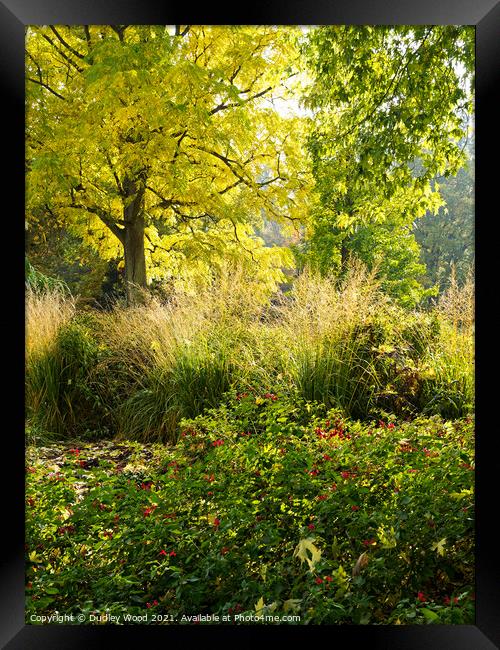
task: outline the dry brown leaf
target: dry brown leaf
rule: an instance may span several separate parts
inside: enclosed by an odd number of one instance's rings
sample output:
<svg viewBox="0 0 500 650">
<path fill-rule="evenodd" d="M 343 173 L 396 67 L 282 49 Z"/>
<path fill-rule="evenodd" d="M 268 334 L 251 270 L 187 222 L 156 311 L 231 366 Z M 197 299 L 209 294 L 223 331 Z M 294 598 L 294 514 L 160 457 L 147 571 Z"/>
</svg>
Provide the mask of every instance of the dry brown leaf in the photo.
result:
<svg viewBox="0 0 500 650">
<path fill-rule="evenodd" d="M 352 576 L 355 577 L 359 575 L 362 570 L 366 567 L 369 561 L 369 556 L 368 558 L 367 552 L 363 552 L 359 557 L 354 567 L 352 572 Z"/>
</svg>

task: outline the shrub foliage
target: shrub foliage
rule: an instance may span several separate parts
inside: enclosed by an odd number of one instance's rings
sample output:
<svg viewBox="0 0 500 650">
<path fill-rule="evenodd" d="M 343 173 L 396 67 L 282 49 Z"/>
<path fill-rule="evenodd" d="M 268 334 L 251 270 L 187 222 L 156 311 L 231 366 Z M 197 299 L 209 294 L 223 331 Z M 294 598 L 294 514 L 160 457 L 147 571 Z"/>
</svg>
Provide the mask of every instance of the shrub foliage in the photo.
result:
<svg viewBox="0 0 500 650">
<path fill-rule="evenodd" d="M 301 618 L 294 622 L 343 624 L 422 623 L 473 623 L 473 424 L 471 418 L 448 422 L 438 417 L 364 423 L 344 419 L 341 412 L 299 400 L 292 402 L 274 393 L 233 395 L 226 404 L 195 419 L 182 421 L 182 433 L 177 446 L 102 443 L 75 448 L 61 447 L 49 463 L 36 448 L 29 451 L 27 494 L 28 615 L 55 611 L 144 615 L 149 609 L 165 617 L 164 623 L 187 622 L 192 615 L 231 615 L 264 613 L 278 617 L 293 613 Z"/>
</svg>

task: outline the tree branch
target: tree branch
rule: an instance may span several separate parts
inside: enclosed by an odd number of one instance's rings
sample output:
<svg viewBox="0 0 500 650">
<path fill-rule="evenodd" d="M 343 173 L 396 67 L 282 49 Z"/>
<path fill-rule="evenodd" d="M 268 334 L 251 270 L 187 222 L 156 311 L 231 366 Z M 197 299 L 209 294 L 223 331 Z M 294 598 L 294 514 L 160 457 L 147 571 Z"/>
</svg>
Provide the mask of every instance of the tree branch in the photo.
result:
<svg viewBox="0 0 500 650">
<path fill-rule="evenodd" d="M 60 99 L 65 100 L 65 97 L 64 97 L 53 89 L 47 84 L 43 81 L 43 77 L 41 68 L 39 64 L 33 56 L 32 56 L 28 50 L 26 53 L 30 60 L 33 62 L 37 69 L 38 81 L 32 78 L 28 77 L 26 79 L 45 88 Z"/>
<path fill-rule="evenodd" d="M 158 249 L 163 250 L 163 251 L 168 253 L 172 251 L 180 242 L 179 240 L 175 241 L 169 248 L 166 248 L 158 244 L 154 244 L 151 239 L 147 232 L 145 232 L 145 236 L 148 241 L 151 245 L 153 247 L 151 251 L 153 255 L 157 248 Z"/>
<path fill-rule="evenodd" d="M 65 101 L 67 99 L 54 90 L 47 84 L 42 81 L 27 77 L 27 80 L 39 85 L 46 89 L 54 95 L 60 99 Z"/>
<path fill-rule="evenodd" d="M 123 43 L 124 41 L 124 35 L 125 29 L 129 26 L 125 25 L 121 26 L 117 25 L 110 25 L 111 29 L 118 35 L 119 39 L 119 41 Z"/>
<path fill-rule="evenodd" d="M 157 190 L 146 184 L 145 188 L 154 194 L 160 199 L 160 203 L 154 207 L 159 207 L 168 208 L 174 205 L 181 206 L 192 206 L 197 205 L 197 201 L 186 201 L 178 200 L 173 198 L 167 199 L 160 194 Z"/>
<path fill-rule="evenodd" d="M 237 186 L 243 182 L 240 178 L 233 183 L 228 186 L 222 190 L 221 189 L 218 193 L 222 195 L 223 194 Z"/>
<path fill-rule="evenodd" d="M 182 31 L 181 30 L 181 25 L 175 25 L 175 36 L 180 36 L 182 37 L 186 35 L 189 31 L 191 26 L 190 25 L 186 25 L 185 29 Z"/>
<path fill-rule="evenodd" d="M 84 25 L 84 31 L 88 49 L 89 53 L 93 45 L 92 44 L 91 37 L 89 27 L 88 25 Z"/>
<path fill-rule="evenodd" d="M 53 25 L 48 25 L 51 30 L 62 44 L 64 46 L 73 54 L 79 58 L 84 59 L 85 57 L 68 44 L 57 31 Z"/>
<path fill-rule="evenodd" d="M 111 219 L 107 213 L 103 210 L 97 206 L 87 206 L 79 204 L 73 202 L 69 207 L 86 211 L 96 215 L 111 231 L 119 240 L 124 245 L 125 233 L 124 228 L 120 228 L 117 224 L 115 220 Z"/>
<path fill-rule="evenodd" d="M 123 197 L 124 196 L 124 192 L 123 187 L 117 174 L 117 173 L 112 164 L 110 156 L 108 152 L 105 152 L 105 156 L 109 166 L 111 170 L 116 183 L 119 194 Z"/>
<path fill-rule="evenodd" d="M 274 88 L 270 86 L 263 90 L 240 102 L 235 102 L 227 104 L 220 104 L 214 108 L 210 112 L 209 110 L 209 115 L 212 115 L 220 111 L 228 108 L 237 107 L 248 103 L 262 96 L 267 93 Z M 239 91 L 243 93 L 247 91 Z"/>
<path fill-rule="evenodd" d="M 41 33 L 42 37 L 72 66 L 80 73 L 83 73 L 83 68 L 81 68 L 55 44 L 53 40 L 45 34 Z"/>
<path fill-rule="evenodd" d="M 256 261 L 253 251 L 252 251 L 246 248 L 241 242 L 238 235 L 237 230 L 236 224 L 233 220 L 233 219 L 229 217 L 229 220 L 233 226 L 235 239 L 238 244 L 245 252 L 249 253 L 251 257 L 253 262 L 256 263 L 257 259 Z"/>
</svg>

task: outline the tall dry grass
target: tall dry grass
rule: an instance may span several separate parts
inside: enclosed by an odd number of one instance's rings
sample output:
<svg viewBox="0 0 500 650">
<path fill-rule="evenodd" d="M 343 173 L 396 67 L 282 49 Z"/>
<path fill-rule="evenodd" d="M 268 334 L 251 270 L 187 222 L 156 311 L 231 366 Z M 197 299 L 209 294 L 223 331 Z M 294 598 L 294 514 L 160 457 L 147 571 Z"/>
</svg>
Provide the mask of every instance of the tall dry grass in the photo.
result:
<svg viewBox="0 0 500 650">
<path fill-rule="evenodd" d="M 28 285 L 25 297 L 26 353 L 25 360 L 25 396 L 27 413 L 30 423 L 49 433 L 64 433 L 64 425 L 68 420 L 67 414 L 72 412 L 73 407 L 70 399 L 61 404 L 64 383 L 69 379 L 64 376 L 67 364 L 62 357 L 59 342 L 60 335 L 70 323 L 75 314 L 75 300 L 59 288 L 34 289 Z"/>
<path fill-rule="evenodd" d="M 353 259 L 344 279 L 340 280 L 334 275 L 324 277 L 309 271 L 304 272 L 296 281 L 290 299 L 284 302 L 279 317 L 282 326 L 291 333 L 295 332 L 310 339 L 342 333 L 351 329 L 354 324 L 364 322 L 376 313 L 387 300 L 381 292 L 376 269 L 370 271 L 360 262 Z"/>
<path fill-rule="evenodd" d="M 474 340 L 475 318 L 475 287 L 473 270 L 471 270 L 463 283 L 459 284 L 453 269 L 449 288 L 441 296 L 437 306 L 437 312 L 441 325 L 439 344 L 430 348 L 424 358 L 432 378 L 424 386 L 423 410 L 432 412 L 437 410 L 445 417 L 453 418 L 462 416 L 473 410 L 475 399 L 475 382 L 474 369 L 475 357 Z"/>
<path fill-rule="evenodd" d="M 28 287 L 25 296 L 26 351 L 27 359 L 40 355 L 49 350 L 62 326 L 68 323 L 75 314 L 75 300 L 62 290 L 54 289 L 41 292 Z"/>
<path fill-rule="evenodd" d="M 241 269 L 233 267 L 219 274 L 218 280 L 194 294 L 178 291 L 166 303 L 152 297 L 145 305 L 128 308 L 118 306 L 110 312 L 96 315 L 100 339 L 110 352 L 108 359 L 110 371 L 121 374 L 124 383 L 129 385 L 123 392 L 123 402 L 117 405 L 117 427 L 121 435 L 144 439 L 174 439 L 179 418 L 198 415 L 204 408 L 217 406 L 223 393 L 241 381 L 251 364 L 245 351 L 252 348 L 252 326 L 258 323 L 263 309 L 262 297 L 252 290 L 252 283 L 247 281 Z"/>
<path fill-rule="evenodd" d="M 177 291 L 167 302 L 149 298 L 146 304 L 129 308 L 117 304 L 110 311 L 75 316 L 75 302 L 56 292 L 27 295 L 28 403 L 33 414 L 42 414 L 41 421 L 61 433 L 80 418 L 93 427 L 103 412 L 107 428 L 117 434 L 142 440 L 176 441 L 180 419 L 194 416 L 220 403 L 226 390 L 276 391 L 342 408 L 348 417 L 371 418 L 383 404 L 396 404 L 397 391 L 409 410 L 458 416 L 473 409 L 473 281 L 460 287 L 454 281 L 433 314 L 410 313 L 394 305 L 380 289 L 376 271 L 370 271 L 354 260 L 344 280 L 304 272 L 295 282 L 292 290 L 266 304 L 244 271 L 233 268 L 221 273 L 213 284 L 195 293 Z"/>
<path fill-rule="evenodd" d="M 453 266 L 451 275 L 450 284 L 447 290 L 443 293 L 438 302 L 437 309 L 441 316 L 452 325 L 455 330 L 460 330 L 467 334 L 473 333 L 475 321 L 475 281 L 473 268 L 471 268 L 462 284 L 458 283 L 455 270 Z"/>
<path fill-rule="evenodd" d="M 371 325 L 375 316 L 383 307 L 386 300 L 380 289 L 376 270 L 370 271 L 358 261 L 352 260 L 345 278 L 341 281 L 334 276 L 323 277 L 310 272 L 304 273 L 297 281 L 290 299 L 283 303 L 276 321 L 276 327 L 281 338 L 282 364 L 290 383 L 304 399 L 322 401 L 329 406 L 341 407 L 350 415 L 360 415 L 368 411 L 377 385 L 377 377 L 371 354 Z"/>
</svg>

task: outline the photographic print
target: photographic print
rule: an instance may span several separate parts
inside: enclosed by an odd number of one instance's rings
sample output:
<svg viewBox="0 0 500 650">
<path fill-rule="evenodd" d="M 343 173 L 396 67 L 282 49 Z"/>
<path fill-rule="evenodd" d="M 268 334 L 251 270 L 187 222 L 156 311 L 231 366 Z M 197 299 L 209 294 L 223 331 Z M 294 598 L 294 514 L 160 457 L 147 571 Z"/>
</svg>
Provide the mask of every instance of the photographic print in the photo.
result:
<svg viewBox="0 0 500 650">
<path fill-rule="evenodd" d="M 337 640 L 369 639 L 372 647 L 416 648 L 452 642 L 456 648 L 494 648 L 496 588 L 486 555 L 484 489 L 479 474 L 489 441 L 476 436 L 475 418 L 484 429 L 484 388 L 476 395 L 475 355 L 484 360 L 484 349 L 475 339 L 475 270 L 484 281 L 484 241 L 476 247 L 476 211 L 483 212 L 484 168 L 480 158 L 492 72 L 488 75 L 494 20 L 462 14 L 442 16 L 436 8 L 390 14 L 364 9 L 313 16 L 300 11 L 226 23 L 216 15 L 178 25 L 155 12 L 42 8 L 9 8 L 15 19 L 24 108 L 24 470 L 24 598 L 4 637 L 13 650 L 37 638 L 40 647 L 83 647 L 121 631 L 167 634 L 171 639 L 220 633 L 226 636 L 318 632 L 326 625 Z M 15 588 L 3 609 L 14 612 Z"/>
<path fill-rule="evenodd" d="M 46 25 L 26 28 L 26 195 L 27 623 L 298 624 L 472 624 L 474 620 L 474 230 L 474 26 L 336 26 Z"/>
</svg>

